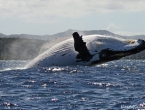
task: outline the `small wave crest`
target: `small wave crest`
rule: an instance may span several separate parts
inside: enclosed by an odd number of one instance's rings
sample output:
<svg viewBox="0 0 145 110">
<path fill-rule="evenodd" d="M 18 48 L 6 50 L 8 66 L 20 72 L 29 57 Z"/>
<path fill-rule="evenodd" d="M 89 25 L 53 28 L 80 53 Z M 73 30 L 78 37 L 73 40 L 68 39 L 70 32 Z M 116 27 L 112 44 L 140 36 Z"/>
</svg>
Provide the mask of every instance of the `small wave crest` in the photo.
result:
<svg viewBox="0 0 145 110">
<path fill-rule="evenodd" d="M 0 61 L 0 65 L 1 63 L 0 68 L 0 72 L 6 71 L 15 70 L 26 69 L 25 66 L 28 62 L 29 61 L 20 61 L 10 60 L 6 61 L 8 60 L 2 60 L 4 61 Z"/>
<path fill-rule="evenodd" d="M 39 72 L 52 73 L 57 73 L 61 72 L 70 73 L 81 73 L 82 71 L 78 68 L 77 67 L 77 66 L 73 67 L 51 67 L 39 68 L 38 70 Z"/>
</svg>

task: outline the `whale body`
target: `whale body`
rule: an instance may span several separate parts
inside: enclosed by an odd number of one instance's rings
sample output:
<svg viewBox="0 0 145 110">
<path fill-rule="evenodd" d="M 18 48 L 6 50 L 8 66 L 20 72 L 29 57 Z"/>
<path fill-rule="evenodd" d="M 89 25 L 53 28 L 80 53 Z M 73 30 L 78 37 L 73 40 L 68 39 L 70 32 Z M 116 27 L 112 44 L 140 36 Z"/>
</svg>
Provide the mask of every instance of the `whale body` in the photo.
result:
<svg viewBox="0 0 145 110">
<path fill-rule="evenodd" d="M 135 54 L 144 50 L 145 50 L 145 41 L 143 40 L 130 40 L 117 38 L 109 36 L 101 35 L 87 35 L 83 37 L 84 42 L 86 42 L 86 45 L 90 54 L 92 55 L 92 58 L 88 61 L 82 61 L 78 58 L 77 57 L 78 53 L 74 48 L 74 39 L 72 38 L 68 39 L 57 44 L 53 46 L 37 57 L 28 64 L 26 68 L 37 67 L 59 66 L 76 65 L 83 65 L 87 66 L 91 65 L 95 65 L 106 62 L 114 60 L 117 60 L 123 57 L 130 55 Z"/>
</svg>

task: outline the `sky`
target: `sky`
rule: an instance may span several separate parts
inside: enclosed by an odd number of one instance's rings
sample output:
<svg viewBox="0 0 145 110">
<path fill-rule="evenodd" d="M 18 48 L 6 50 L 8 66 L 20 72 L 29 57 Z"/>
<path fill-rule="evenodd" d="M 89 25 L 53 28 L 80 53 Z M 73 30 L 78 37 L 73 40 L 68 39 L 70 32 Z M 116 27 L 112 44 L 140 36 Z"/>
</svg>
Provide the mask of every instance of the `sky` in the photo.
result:
<svg viewBox="0 0 145 110">
<path fill-rule="evenodd" d="M 69 29 L 82 30 L 107 30 L 116 34 L 123 35 L 145 35 L 145 0 L 0 0 L 0 33 L 7 34 L 5 35 L 16 34 L 21 34 L 44 35 L 51 35 L 56 33 L 65 31 Z"/>
</svg>

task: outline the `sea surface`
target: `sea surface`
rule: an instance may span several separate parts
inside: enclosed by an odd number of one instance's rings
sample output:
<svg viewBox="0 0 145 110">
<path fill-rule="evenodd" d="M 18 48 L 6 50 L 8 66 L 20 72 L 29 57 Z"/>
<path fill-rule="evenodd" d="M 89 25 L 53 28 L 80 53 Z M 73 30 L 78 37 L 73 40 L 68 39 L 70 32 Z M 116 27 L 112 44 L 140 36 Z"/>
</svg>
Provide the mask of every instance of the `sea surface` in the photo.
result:
<svg viewBox="0 0 145 110">
<path fill-rule="evenodd" d="M 119 61 L 114 61 L 102 64 L 103 65 L 89 66 L 71 66 L 55 67 L 55 66 L 43 68 L 34 68 L 26 69 L 22 68 L 29 62 L 27 61 L 0 61 L 0 110 L 6 109 L 13 110 L 145 110 L 145 60 L 117 60 Z"/>
</svg>

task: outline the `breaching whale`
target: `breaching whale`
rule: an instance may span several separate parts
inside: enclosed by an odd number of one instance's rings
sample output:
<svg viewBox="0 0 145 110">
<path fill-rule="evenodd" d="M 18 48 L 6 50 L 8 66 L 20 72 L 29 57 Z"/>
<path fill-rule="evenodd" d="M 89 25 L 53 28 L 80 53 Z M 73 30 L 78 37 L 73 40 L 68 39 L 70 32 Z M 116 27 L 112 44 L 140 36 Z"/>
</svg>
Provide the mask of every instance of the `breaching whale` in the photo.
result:
<svg viewBox="0 0 145 110">
<path fill-rule="evenodd" d="M 113 37 L 104 35 L 94 35 L 78 36 L 80 35 L 76 32 L 74 33 L 73 34 L 73 38 L 68 39 L 57 44 L 48 49 L 48 50 L 41 54 L 29 63 L 26 68 L 37 67 L 59 66 L 76 65 L 83 65 L 87 66 L 91 65 L 95 65 L 106 62 L 120 59 L 121 58 L 130 55 L 135 54 L 144 50 L 145 50 L 145 41 L 140 39 L 136 40 L 130 40 Z"/>
</svg>

